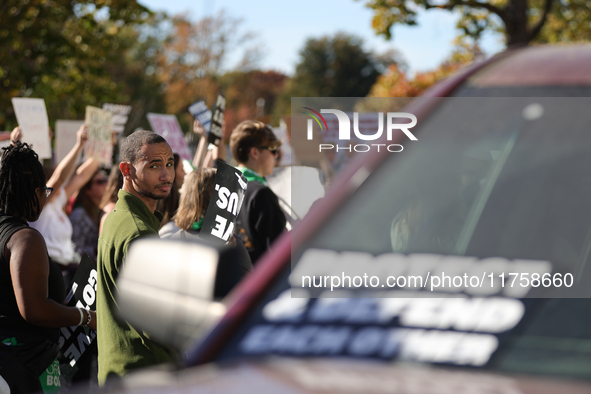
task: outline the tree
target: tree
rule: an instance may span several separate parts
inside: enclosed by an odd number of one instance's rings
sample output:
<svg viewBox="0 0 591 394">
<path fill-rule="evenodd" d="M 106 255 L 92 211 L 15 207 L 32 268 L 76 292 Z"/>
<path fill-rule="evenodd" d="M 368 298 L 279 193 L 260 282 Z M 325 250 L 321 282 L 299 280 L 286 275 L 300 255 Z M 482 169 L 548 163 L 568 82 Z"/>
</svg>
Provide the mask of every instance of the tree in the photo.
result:
<svg viewBox="0 0 591 394">
<path fill-rule="evenodd" d="M 529 43 L 537 38 L 543 41 L 558 41 L 569 36 L 561 33 L 562 28 L 568 25 L 571 32 L 581 30 L 581 34 L 574 34 L 578 40 L 591 38 L 589 23 L 591 15 L 591 6 L 587 0 L 491 0 L 487 1 L 469 0 L 366 0 L 366 6 L 374 10 L 372 25 L 377 34 L 381 34 L 390 40 L 392 26 L 396 24 L 416 25 L 417 12 L 422 9 L 427 10 L 435 8 L 451 11 L 458 11 L 462 14 L 457 26 L 463 31 L 463 36 L 468 36 L 477 40 L 485 30 L 494 30 L 504 33 L 507 46 Z M 550 20 L 555 20 L 554 33 L 562 38 L 550 40 L 551 35 L 547 26 L 545 34 L 540 35 L 545 25 Z M 565 12 L 570 15 L 565 16 Z"/>
<path fill-rule="evenodd" d="M 226 139 L 236 125 L 244 120 L 251 119 L 258 119 L 268 123 L 270 119 L 269 115 L 274 106 L 277 99 L 285 85 L 287 78 L 284 74 L 274 71 L 270 71 L 253 70 L 248 72 L 236 71 L 227 73 L 220 78 L 220 88 L 224 92 L 226 99 L 226 109 L 224 117 Z M 260 99 L 264 100 L 262 111 L 260 111 L 256 102 Z"/>
<path fill-rule="evenodd" d="M 387 65 L 395 62 L 392 53 L 379 57 L 365 50 L 362 39 L 345 33 L 338 33 L 333 36 L 325 36 L 317 39 L 311 38 L 307 39 L 303 49 L 299 52 L 300 59 L 296 67 L 295 74 L 290 83 L 291 96 L 344 97 L 365 97 L 378 76 L 386 69 Z"/>
<path fill-rule="evenodd" d="M 188 106 L 199 99 L 204 99 L 209 106 L 213 104 L 220 89 L 219 79 L 226 69 L 229 55 L 238 50 L 242 50 L 242 57 L 235 69 L 245 71 L 254 68 L 261 56 L 260 50 L 252 45 L 253 35 L 248 32 L 242 32 L 240 28 L 241 20 L 227 15 L 222 9 L 216 16 L 204 18 L 196 22 L 192 22 L 187 15 L 177 15 L 172 20 L 172 25 L 168 33 L 158 57 L 158 75 L 163 86 L 167 109 L 168 113 L 179 114 L 181 123 L 186 130 L 190 125 L 190 116 L 186 110 Z"/>
<path fill-rule="evenodd" d="M 577 42 L 591 40 L 591 3 L 587 0 L 565 0 L 561 1 L 556 1 L 553 5 L 553 11 L 548 15 L 548 19 L 542 28 L 539 34 L 534 41 L 542 43 Z"/>
<path fill-rule="evenodd" d="M 109 65 L 122 64 L 124 52 L 136 43 L 132 40 L 121 40 L 120 32 L 143 23 L 151 16 L 150 11 L 133 0 L 104 0 L 93 2 L 74 2 L 67 0 L 6 0 L 2 6 L 3 12 L 0 27 L 0 57 L 4 60 L 0 67 L 0 128 L 5 129 L 16 125 L 10 98 L 19 96 L 44 98 L 52 122 L 58 117 L 69 119 L 83 117 L 85 105 L 100 105 L 103 101 L 122 102 L 128 98 L 123 87 L 115 82 L 109 72 Z"/>
<path fill-rule="evenodd" d="M 286 84 L 283 92 L 277 100 L 273 112 L 275 120 L 291 112 L 291 97 L 365 97 L 378 77 L 385 71 L 390 64 L 397 63 L 398 54 L 394 50 L 381 55 L 374 54 L 364 49 L 363 41 L 361 38 L 344 33 L 338 33 L 334 35 L 307 39 L 299 54 L 299 58 L 294 75 Z"/>
<path fill-rule="evenodd" d="M 126 48 L 119 52 L 119 57 L 116 61 L 105 64 L 106 71 L 114 83 L 120 87 L 123 98 L 119 103 L 133 106 L 123 135 L 127 135 L 138 128 L 148 129 L 149 125 L 146 116 L 148 112 L 161 112 L 165 106 L 164 91 L 158 73 L 158 57 L 161 50 L 164 37 L 162 26 L 169 21 L 165 14 L 157 13 L 150 16 L 141 26 L 125 26 L 118 31 L 117 38 L 120 42 L 119 48 Z"/>
<path fill-rule="evenodd" d="M 464 42 L 458 42 L 452 54 L 437 69 L 430 71 L 416 73 L 413 79 L 409 79 L 403 67 L 395 64 L 391 65 L 386 73 L 380 76 L 372 87 L 370 92 L 369 97 L 415 97 L 420 95 L 428 88 L 437 82 L 476 60 L 483 57 L 483 53 L 477 45 L 472 46 Z"/>
</svg>

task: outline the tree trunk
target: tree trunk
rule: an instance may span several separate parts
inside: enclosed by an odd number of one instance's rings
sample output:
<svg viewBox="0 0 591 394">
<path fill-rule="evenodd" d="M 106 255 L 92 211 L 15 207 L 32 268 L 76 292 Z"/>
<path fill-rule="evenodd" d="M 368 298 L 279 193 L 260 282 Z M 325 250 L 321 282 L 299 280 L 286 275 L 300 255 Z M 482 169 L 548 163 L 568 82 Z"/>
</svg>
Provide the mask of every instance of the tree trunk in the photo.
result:
<svg viewBox="0 0 591 394">
<path fill-rule="evenodd" d="M 528 43 L 530 39 L 528 31 L 527 14 L 528 9 L 527 0 L 510 0 L 505 9 L 506 20 L 505 21 L 507 45 L 509 47 L 517 45 L 524 45 Z"/>
</svg>

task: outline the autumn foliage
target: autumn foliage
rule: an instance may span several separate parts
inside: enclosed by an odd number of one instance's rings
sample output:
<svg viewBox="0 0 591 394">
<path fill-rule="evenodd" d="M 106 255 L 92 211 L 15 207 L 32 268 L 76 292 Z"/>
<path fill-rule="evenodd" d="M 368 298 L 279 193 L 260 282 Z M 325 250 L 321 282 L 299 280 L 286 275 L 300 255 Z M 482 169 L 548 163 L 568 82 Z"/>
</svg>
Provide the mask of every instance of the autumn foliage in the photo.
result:
<svg viewBox="0 0 591 394">
<path fill-rule="evenodd" d="M 397 64 L 390 65 L 386 73 L 380 76 L 372 87 L 368 97 L 415 97 L 420 95 L 428 88 L 437 82 L 449 76 L 461 68 L 475 61 L 484 57 L 482 52 L 477 45 L 472 46 L 465 44 L 459 44 L 448 59 L 447 59 L 435 70 L 423 72 L 417 72 L 411 80 L 402 67 Z"/>
</svg>

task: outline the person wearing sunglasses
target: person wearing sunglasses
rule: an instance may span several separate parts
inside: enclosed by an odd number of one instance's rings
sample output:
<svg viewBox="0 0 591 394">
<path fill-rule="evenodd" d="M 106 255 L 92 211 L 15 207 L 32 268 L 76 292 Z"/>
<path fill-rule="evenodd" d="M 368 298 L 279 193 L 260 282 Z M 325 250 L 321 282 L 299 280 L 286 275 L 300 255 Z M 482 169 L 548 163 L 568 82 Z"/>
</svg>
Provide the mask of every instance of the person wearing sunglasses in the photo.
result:
<svg viewBox="0 0 591 394">
<path fill-rule="evenodd" d="M 277 197 L 269 187 L 265 177 L 272 174 L 277 161 L 279 148 L 281 143 L 270 128 L 262 122 L 247 120 L 239 124 L 233 131 L 230 137 L 230 148 L 234 158 L 238 163 L 238 168 L 248 180 L 248 185 L 241 210 L 237 219 L 236 228 L 239 235 L 250 255 L 252 262 L 256 263 L 259 258 L 285 229 L 286 225 L 286 218 L 279 204 Z"/>
</svg>

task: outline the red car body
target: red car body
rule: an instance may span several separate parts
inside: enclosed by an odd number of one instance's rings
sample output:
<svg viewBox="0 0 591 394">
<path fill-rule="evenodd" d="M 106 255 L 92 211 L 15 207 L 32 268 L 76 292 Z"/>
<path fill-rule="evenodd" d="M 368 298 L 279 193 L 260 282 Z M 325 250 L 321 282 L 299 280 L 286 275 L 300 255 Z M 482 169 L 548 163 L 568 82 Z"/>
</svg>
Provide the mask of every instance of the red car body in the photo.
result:
<svg viewBox="0 0 591 394">
<path fill-rule="evenodd" d="M 260 314 L 261 304 L 289 268 L 293 252 L 307 248 L 330 219 L 338 215 L 353 195 L 365 186 L 365 181 L 389 159 L 389 152 L 383 150 L 379 153 L 358 156 L 340 175 L 327 194 L 290 233 L 285 233 L 258 262 L 254 273 L 247 277 L 224 301 L 228 306 L 228 312 L 202 341 L 188 352 L 188 365 L 194 367 L 180 372 L 174 379 L 177 383 L 174 391 L 275 392 L 314 392 L 479 393 L 591 393 L 591 383 L 581 378 L 567 372 L 546 375 L 544 371 L 533 369 L 526 374 L 522 369 L 516 372 L 491 370 L 480 371 L 474 368 L 458 368 L 447 365 L 439 365 L 434 368 L 429 364 L 392 364 L 388 362 L 356 358 L 294 357 L 268 354 L 253 358 L 233 356 L 229 348 L 236 347 L 237 337 L 242 336 L 255 315 Z M 404 110 L 417 116 L 419 123 L 430 117 L 441 106 L 443 97 L 591 97 L 591 45 L 572 45 L 568 46 L 534 46 L 508 50 L 485 61 L 470 65 L 455 75 L 437 84 Z M 587 303 L 576 311 L 585 310 Z"/>
</svg>

